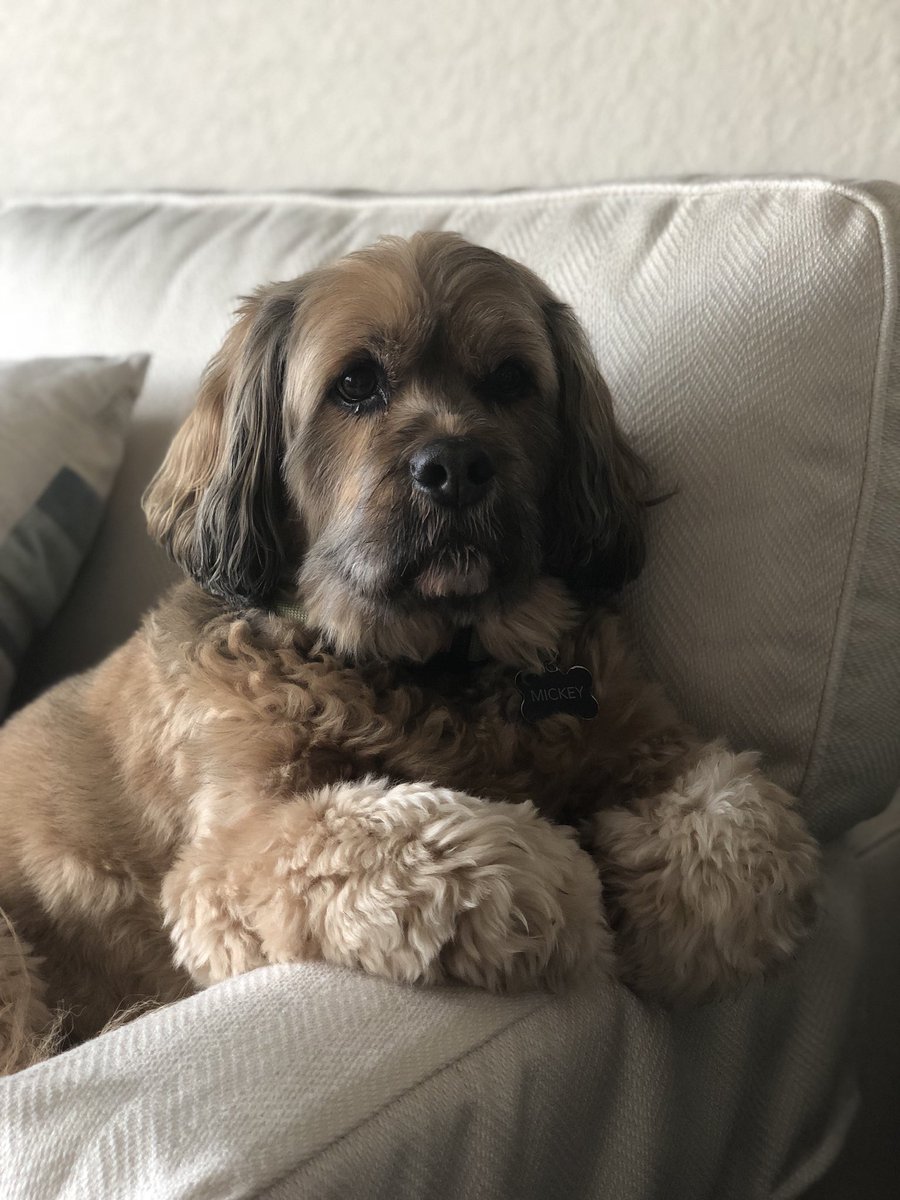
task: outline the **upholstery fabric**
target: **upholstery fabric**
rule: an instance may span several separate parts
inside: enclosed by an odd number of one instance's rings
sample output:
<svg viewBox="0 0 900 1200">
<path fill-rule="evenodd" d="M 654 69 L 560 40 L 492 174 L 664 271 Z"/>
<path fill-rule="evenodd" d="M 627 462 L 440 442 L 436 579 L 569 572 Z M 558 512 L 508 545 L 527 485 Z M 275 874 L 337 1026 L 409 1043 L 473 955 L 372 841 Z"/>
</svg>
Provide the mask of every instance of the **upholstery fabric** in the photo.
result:
<svg viewBox="0 0 900 1200">
<path fill-rule="evenodd" d="M 123 359 L 79 358 L 0 363 L 0 714 L 5 707 L 15 666 L 29 643 L 34 630 L 47 625 L 65 597 L 99 526 L 103 505 L 121 461 L 128 422 L 146 370 L 146 355 Z"/>
<path fill-rule="evenodd" d="M 625 423 L 674 498 L 651 511 L 650 567 L 626 598 L 627 613 L 641 653 L 686 715 L 702 730 L 763 751 L 770 773 L 801 796 L 819 835 L 834 836 L 887 803 L 900 772 L 900 610 L 894 600 L 900 561 L 895 515 L 900 463 L 897 308 L 897 191 L 809 180 L 630 185 L 487 196 L 409 197 L 283 195 L 82 197 L 6 203 L 0 212 L 0 353 L 122 353 L 139 343 L 155 355 L 110 518 L 66 611 L 43 644 L 20 693 L 24 699 L 56 674 L 86 665 L 123 639 L 172 573 L 145 538 L 138 497 L 190 403 L 199 372 L 223 334 L 237 295 L 268 279 L 288 277 L 388 232 L 450 227 L 526 261 L 574 305 L 598 353 Z M 106 620 L 93 620 L 102 597 Z"/>
<path fill-rule="evenodd" d="M 794 1200 L 836 1154 L 854 1110 L 855 1091 L 849 1064 L 859 1000 L 860 915 L 858 869 L 852 855 L 835 847 L 829 855 L 824 910 L 816 934 L 789 972 L 726 1003 L 673 1015 L 644 1006 L 615 983 L 556 997 L 538 993 L 498 999 L 467 989 L 409 989 L 319 965 L 264 968 L 148 1016 L 0 1084 L 0 1193 L 5 1199 L 228 1200 L 254 1196 L 275 1200 L 422 1200 Z"/>
</svg>

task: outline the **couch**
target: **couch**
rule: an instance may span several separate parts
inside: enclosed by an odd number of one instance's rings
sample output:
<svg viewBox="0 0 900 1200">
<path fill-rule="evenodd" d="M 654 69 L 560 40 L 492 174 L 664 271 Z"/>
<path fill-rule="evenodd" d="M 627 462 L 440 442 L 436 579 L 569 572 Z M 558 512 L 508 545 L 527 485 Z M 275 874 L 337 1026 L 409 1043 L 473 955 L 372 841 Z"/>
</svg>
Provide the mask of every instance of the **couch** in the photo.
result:
<svg viewBox="0 0 900 1200">
<path fill-rule="evenodd" d="M 825 850 L 820 915 L 811 940 L 788 969 L 724 1002 L 673 1013 L 646 1004 L 618 984 L 501 998 L 462 989 L 407 989 L 317 964 L 266 968 L 195 995 L 0 1083 L 0 1193 L 11 1200 L 88 1197 L 507 1197 L 689 1200 L 800 1196 L 825 1176 L 862 1123 L 874 1127 L 890 1099 L 896 1060 L 888 1026 L 900 1000 L 896 961 L 900 916 L 900 808 L 890 804 L 900 778 L 900 335 L 897 286 L 900 188 L 809 179 L 734 179 L 435 197 L 173 194 L 66 196 L 11 200 L 0 206 L 0 357 L 148 352 L 153 356 L 118 480 L 97 541 L 63 610 L 34 646 L 18 681 L 17 704 L 65 674 L 86 667 L 128 635 L 174 573 L 144 532 L 138 497 L 191 403 L 199 371 L 222 337 L 237 296 L 267 279 L 288 277 L 385 233 L 449 227 L 525 261 L 576 307 L 597 351 L 626 426 L 674 498 L 651 512 L 650 566 L 623 598 L 628 629 L 645 662 L 699 729 L 762 751 L 770 774 L 795 793 Z"/>
</svg>

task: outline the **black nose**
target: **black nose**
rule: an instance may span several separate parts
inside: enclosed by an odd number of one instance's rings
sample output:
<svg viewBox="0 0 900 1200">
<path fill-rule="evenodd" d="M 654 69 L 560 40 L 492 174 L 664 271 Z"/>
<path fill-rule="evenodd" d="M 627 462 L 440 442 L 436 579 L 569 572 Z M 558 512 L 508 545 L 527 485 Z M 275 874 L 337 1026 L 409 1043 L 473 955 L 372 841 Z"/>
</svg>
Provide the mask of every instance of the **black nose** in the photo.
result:
<svg viewBox="0 0 900 1200">
<path fill-rule="evenodd" d="M 431 442 L 413 456 L 410 463 L 411 475 L 417 486 L 435 500 L 444 505 L 460 507 L 473 504 L 485 494 L 495 473 L 494 465 L 484 448 L 472 439 L 452 436 Z"/>
</svg>

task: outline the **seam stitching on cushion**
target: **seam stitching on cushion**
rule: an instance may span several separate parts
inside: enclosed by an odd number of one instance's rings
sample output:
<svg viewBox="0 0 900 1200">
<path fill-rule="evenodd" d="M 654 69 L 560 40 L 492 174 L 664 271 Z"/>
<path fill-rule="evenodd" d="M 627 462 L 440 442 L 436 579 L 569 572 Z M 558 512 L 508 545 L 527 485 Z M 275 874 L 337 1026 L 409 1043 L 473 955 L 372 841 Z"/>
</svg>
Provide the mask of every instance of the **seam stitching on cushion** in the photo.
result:
<svg viewBox="0 0 900 1200">
<path fill-rule="evenodd" d="M 862 860 L 866 858 L 875 851 L 900 839 L 900 827 L 894 827 L 883 832 L 873 839 L 867 842 L 857 850 L 853 850 L 854 855 L 857 859 Z"/>
<path fill-rule="evenodd" d="M 416 1092 L 420 1088 L 439 1077 L 449 1069 L 459 1064 L 532 1018 L 543 1013 L 550 1004 L 552 997 L 548 997 L 524 1014 L 520 1015 L 503 1027 L 487 1035 L 483 1040 L 461 1052 L 387 1100 L 376 1109 L 363 1117 L 353 1125 L 302 1158 L 288 1170 L 266 1185 L 266 1191 L 256 1194 L 263 1200 L 266 1194 L 299 1169 L 308 1167 L 318 1158 L 365 1127 L 369 1123 Z"/>
<path fill-rule="evenodd" d="M 801 1200 L 812 1184 L 819 1182 L 835 1162 L 845 1146 L 850 1128 L 860 1109 L 862 1101 L 858 1086 L 854 1078 L 845 1077 L 839 1084 L 840 1094 L 836 1113 L 833 1105 L 829 1111 L 825 1132 L 819 1135 L 816 1145 L 790 1168 L 787 1177 L 779 1181 L 771 1193 L 771 1200 Z"/>
<path fill-rule="evenodd" d="M 863 552 L 878 490 L 881 453 L 880 441 L 889 388 L 892 351 L 891 337 L 896 323 L 896 284 L 895 265 L 890 252 L 891 239 L 887 225 L 888 215 L 883 203 L 854 189 L 835 186 L 833 190 L 859 207 L 873 219 L 878 235 L 882 264 L 883 307 L 870 397 L 868 433 L 865 450 L 865 462 L 853 527 L 833 629 L 826 673 L 809 749 L 798 790 L 798 797 L 806 804 L 820 774 L 824 751 L 834 712 L 841 670 L 852 624 L 852 603 L 860 577 Z"/>
<path fill-rule="evenodd" d="M 565 202 L 597 196 L 673 194 L 703 196 L 738 190 L 771 191 L 832 191 L 846 195 L 851 190 L 823 176 L 792 177 L 772 176 L 721 178 L 712 176 L 700 181 L 679 180 L 616 182 L 541 189 L 528 188 L 483 192 L 462 190 L 458 192 L 414 193 L 367 192 L 356 195 L 344 195 L 339 192 L 292 190 L 265 192 L 188 191 L 84 192 L 62 193 L 50 196 L 24 193 L 0 198 L 0 212 L 21 207 L 63 207 L 81 205 L 112 207 L 136 203 L 154 203 L 160 206 L 188 207 L 200 204 L 228 207 L 251 203 L 270 205 L 306 203 L 315 205 L 357 208 L 376 205 L 407 207 L 475 202 L 499 207 L 534 202 Z"/>
</svg>

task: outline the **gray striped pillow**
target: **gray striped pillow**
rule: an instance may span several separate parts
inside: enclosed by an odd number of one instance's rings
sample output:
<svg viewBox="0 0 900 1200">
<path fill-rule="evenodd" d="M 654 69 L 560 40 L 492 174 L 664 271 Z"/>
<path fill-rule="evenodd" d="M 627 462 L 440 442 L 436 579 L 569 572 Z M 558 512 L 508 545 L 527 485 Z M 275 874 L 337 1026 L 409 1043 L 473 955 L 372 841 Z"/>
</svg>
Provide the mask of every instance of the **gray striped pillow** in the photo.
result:
<svg viewBox="0 0 900 1200">
<path fill-rule="evenodd" d="M 67 594 L 95 534 L 122 455 L 132 408 L 141 388 L 149 360 L 144 354 L 125 358 L 60 358 L 0 363 L 0 714 L 7 705 L 15 668 L 35 632 L 49 622 Z"/>
</svg>

